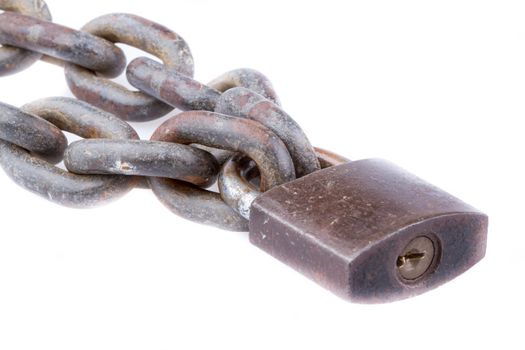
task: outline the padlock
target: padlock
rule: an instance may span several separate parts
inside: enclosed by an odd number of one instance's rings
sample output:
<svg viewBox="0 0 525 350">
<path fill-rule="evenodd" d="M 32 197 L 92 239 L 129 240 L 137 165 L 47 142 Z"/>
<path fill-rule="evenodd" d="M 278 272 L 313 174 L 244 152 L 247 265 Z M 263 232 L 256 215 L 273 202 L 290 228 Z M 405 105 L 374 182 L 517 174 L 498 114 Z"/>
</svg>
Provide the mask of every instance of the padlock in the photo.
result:
<svg viewBox="0 0 525 350">
<path fill-rule="evenodd" d="M 413 296 L 443 284 L 470 268 L 485 256 L 488 220 L 487 216 L 469 205 L 387 161 L 376 159 L 367 159 L 326 168 L 272 189 L 255 197 L 250 209 L 250 242 L 304 274 L 341 297 L 356 302 L 370 303 L 390 301 Z"/>
</svg>

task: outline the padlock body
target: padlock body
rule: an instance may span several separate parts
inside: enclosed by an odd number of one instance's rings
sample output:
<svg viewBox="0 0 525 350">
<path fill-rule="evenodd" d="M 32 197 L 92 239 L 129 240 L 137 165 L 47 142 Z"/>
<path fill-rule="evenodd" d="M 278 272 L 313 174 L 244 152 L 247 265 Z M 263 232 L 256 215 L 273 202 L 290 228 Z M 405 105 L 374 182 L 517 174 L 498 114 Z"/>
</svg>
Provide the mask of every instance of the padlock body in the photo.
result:
<svg viewBox="0 0 525 350">
<path fill-rule="evenodd" d="M 250 241 L 254 244 L 340 296 L 358 302 L 384 302 L 409 297 L 431 289 L 457 276 L 479 261 L 485 255 L 488 220 L 487 216 L 469 205 L 387 161 L 376 159 L 367 159 L 325 169 L 272 189 L 258 197 L 252 205 L 250 219 Z"/>
</svg>

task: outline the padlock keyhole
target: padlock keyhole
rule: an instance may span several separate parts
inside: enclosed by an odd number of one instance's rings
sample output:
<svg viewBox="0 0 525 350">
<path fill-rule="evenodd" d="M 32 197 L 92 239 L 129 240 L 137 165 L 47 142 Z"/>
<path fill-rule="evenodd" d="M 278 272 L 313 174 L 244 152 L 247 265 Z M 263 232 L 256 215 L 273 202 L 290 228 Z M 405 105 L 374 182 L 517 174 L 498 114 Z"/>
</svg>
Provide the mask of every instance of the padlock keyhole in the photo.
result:
<svg viewBox="0 0 525 350">
<path fill-rule="evenodd" d="M 417 266 L 424 258 L 426 253 L 422 252 L 413 251 L 403 256 L 399 256 L 397 260 L 397 266 L 398 268 L 403 266 L 406 264 L 412 264 L 413 267 Z"/>
<path fill-rule="evenodd" d="M 435 249 L 433 241 L 429 238 L 425 236 L 419 236 L 409 242 L 397 259 L 396 264 L 398 271 L 402 278 L 408 280 L 414 280 L 420 278 L 429 270 L 432 263 L 434 261 Z"/>
</svg>

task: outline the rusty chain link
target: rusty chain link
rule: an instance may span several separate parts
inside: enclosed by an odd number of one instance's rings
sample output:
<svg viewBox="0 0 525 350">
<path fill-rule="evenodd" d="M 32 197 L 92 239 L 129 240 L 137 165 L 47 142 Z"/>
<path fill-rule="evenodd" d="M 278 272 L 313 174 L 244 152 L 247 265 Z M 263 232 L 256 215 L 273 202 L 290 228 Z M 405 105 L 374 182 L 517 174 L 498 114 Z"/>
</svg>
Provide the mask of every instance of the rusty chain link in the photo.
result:
<svg viewBox="0 0 525 350">
<path fill-rule="evenodd" d="M 125 65 L 125 59 L 123 51 L 109 41 L 82 31 L 78 31 L 40 19 L 12 12 L 4 12 L 0 24 L 0 42 L 40 53 L 85 67 L 108 77 L 115 77 L 121 73 Z"/>
<path fill-rule="evenodd" d="M 138 16 L 127 14 L 110 14 L 93 19 L 79 31 L 53 23 L 46 4 L 39 0 L 0 0 L 0 45 L 0 76 L 17 73 L 43 57 L 50 56 L 64 65 L 67 84 L 78 100 L 63 97 L 49 98 L 31 103 L 19 109 L 0 102 L 0 165 L 17 184 L 54 202 L 71 207 L 90 207 L 116 199 L 135 187 L 146 184 L 166 207 L 187 219 L 231 230 L 244 231 L 248 229 L 250 204 L 260 193 L 316 171 L 348 160 L 330 152 L 313 148 L 301 128 L 281 107 L 280 100 L 269 79 L 260 72 L 250 69 L 239 69 L 227 72 L 205 85 L 193 79 L 194 67 L 191 51 L 182 37 L 165 27 Z M 175 108 L 184 111 L 170 118 L 157 128 L 149 140 L 140 140 L 138 134 L 126 121 L 137 122 L 153 120 L 169 113 Z M 124 43 L 143 50 L 159 58 L 162 63 L 143 57 L 135 58 L 127 67 L 124 52 L 114 43 Z M 132 91 L 110 80 L 125 71 L 130 84 L 140 91 Z M 63 130 L 85 138 L 68 145 Z M 207 189 L 218 180 L 219 192 Z M 54 165 L 63 160 L 67 171 Z"/>
<path fill-rule="evenodd" d="M 181 110 L 203 110 L 214 111 L 223 92 L 236 87 L 246 87 L 260 94 L 264 97 L 278 104 L 279 102 L 277 95 L 270 81 L 260 72 L 250 69 L 239 69 L 225 73 L 211 82 L 208 86 L 197 81 L 186 75 L 180 73 L 175 70 L 171 70 L 155 61 L 144 57 L 140 57 L 132 61 L 127 68 L 127 77 L 131 85 Z"/>
<path fill-rule="evenodd" d="M 193 76 L 193 59 L 187 43 L 178 35 L 165 27 L 135 15 L 125 14 L 110 14 L 95 19 L 84 26 L 82 30 L 110 41 L 124 43 L 141 49 L 160 58 L 168 69 L 177 71 L 184 75 Z M 116 115 L 125 120 L 134 121 L 147 121 L 158 118 L 170 112 L 173 108 L 141 92 L 133 92 L 118 84 L 98 76 L 85 67 L 68 64 L 65 69 L 67 82 L 72 92 L 79 98 Z"/>
<path fill-rule="evenodd" d="M 41 58 L 42 54 L 30 51 L 17 47 L 3 46 L 0 49 L 0 77 L 3 76 L 19 72 L 27 68 Z M 21 14 L 47 20 L 51 20 L 51 15 L 47 6 L 43 1 L 27 0 L 0 0 L 0 10 L 21 13 Z M 0 15 L 0 23 L 5 23 L 5 17 L 9 16 L 9 12 L 6 12 Z M 3 31 L 0 31 L 0 35 L 4 36 Z M 5 44 L 0 39 L 3 45 Z"/>
<path fill-rule="evenodd" d="M 91 207 L 112 200 L 125 194 L 135 186 L 137 179 L 132 177 L 100 175 L 92 175 L 88 176 L 69 173 L 31 154 L 15 144 L 0 140 L 0 164 L 6 172 L 17 184 L 58 204 L 73 207 Z M 31 103 L 22 107 L 23 111 L 44 119 L 61 129 L 87 138 L 138 139 L 138 135 L 130 125 L 110 114 L 81 101 L 68 98 L 50 98 Z"/>
</svg>

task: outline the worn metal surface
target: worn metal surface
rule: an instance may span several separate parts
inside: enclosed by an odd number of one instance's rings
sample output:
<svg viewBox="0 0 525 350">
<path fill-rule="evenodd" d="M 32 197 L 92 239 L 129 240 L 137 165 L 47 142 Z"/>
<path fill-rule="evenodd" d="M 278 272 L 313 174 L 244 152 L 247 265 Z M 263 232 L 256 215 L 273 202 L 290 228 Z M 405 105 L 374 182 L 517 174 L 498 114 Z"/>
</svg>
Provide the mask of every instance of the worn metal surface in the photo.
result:
<svg viewBox="0 0 525 350">
<path fill-rule="evenodd" d="M 216 106 L 216 112 L 234 116 L 242 117 L 246 118 L 250 109 L 257 103 L 267 100 L 261 95 L 253 91 L 240 87 L 236 87 L 225 91 L 222 95 Z"/>
<path fill-rule="evenodd" d="M 276 104 L 280 106 L 281 104 L 280 100 L 270 80 L 263 74 L 257 70 L 245 68 L 237 69 L 227 72 L 213 80 L 207 85 L 221 92 L 225 92 L 230 89 L 238 87 L 243 87 L 255 92 Z"/>
<path fill-rule="evenodd" d="M 270 81 L 262 73 L 249 69 L 239 69 L 225 74 L 213 81 L 220 91 L 197 81 L 188 76 L 168 68 L 157 62 L 148 58 L 141 57 L 132 61 L 127 68 L 127 77 L 130 84 L 140 90 L 181 110 L 201 110 L 214 111 L 221 94 L 229 88 L 244 86 L 272 100 L 277 100 L 277 95 Z"/>
<path fill-rule="evenodd" d="M 57 163 L 61 160 L 67 144 L 67 140 L 65 136 L 59 128 L 45 120 L 32 114 L 26 113 L 15 107 L 0 102 L 0 139 L 15 144 L 52 163 Z"/>
<path fill-rule="evenodd" d="M 162 25 L 155 23 L 141 17 L 129 14 L 110 14 L 95 19 L 84 26 L 82 30 L 113 42 L 118 42 L 134 46 L 160 58 L 166 67 L 171 70 L 175 70 L 187 76 L 193 76 L 193 59 L 189 48 L 184 39 L 177 34 Z M 141 92 L 131 91 L 119 84 L 97 76 L 93 72 L 74 65 L 66 65 L 66 79 L 71 90 L 75 96 L 96 106 L 112 113 L 125 120 L 134 121 L 146 121 L 158 118 L 170 112 L 172 107 Z"/>
<path fill-rule="evenodd" d="M 359 302 L 382 302 L 409 297 L 431 289 L 457 276 L 472 266 L 484 256 L 486 247 L 487 216 L 445 192 L 429 184 L 400 168 L 386 161 L 373 159 L 357 161 L 325 169 L 284 185 L 275 188 L 261 195 L 253 202 L 250 219 L 250 241 L 256 245 L 342 297 Z M 425 237 L 431 240 L 434 250 L 429 267 L 415 279 L 404 278 L 400 271 L 399 260 L 421 257 L 422 250 L 411 256 L 405 256 L 407 246 L 416 237 Z"/>
<path fill-rule="evenodd" d="M 299 125 L 279 106 L 253 91 L 242 87 L 230 89 L 223 93 L 218 102 L 215 111 L 221 113 L 250 119 L 258 122 L 264 125 L 274 132 L 285 144 L 293 160 L 297 177 L 301 177 L 311 173 L 320 169 L 320 165 L 314 150 L 305 134 Z"/>
<path fill-rule="evenodd" d="M 62 205 L 73 207 L 89 207 L 101 204 L 115 199 L 123 195 L 133 188 L 137 181 L 137 177 L 94 175 L 76 175 L 63 170 L 43 160 L 37 158 L 18 146 L 4 141 L 0 141 L 0 164 L 9 176 L 19 185 L 49 200 Z M 31 103 L 22 107 L 25 112 L 35 114 L 52 123 L 61 129 L 86 138 L 138 139 L 137 134 L 129 125 L 116 117 L 81 101 L 67 98 L 50 98 Z"/>
<path fill-rule="evenodd" d="M 195 147 L 206 151 L 212 154 L 220 165 L 223 165 L 235 152 L 230 151 L 222 149 L 215 148 L 197 144 L 191 144 L 192 147 Z"/>
<path fill-rule="evenodd" d="M 132 61 L 127 68 L 127 78 L 131 85 L 144 92 L 181 110 L 201 110 L 214 111 L 221 95 L 226 90 L 237 87 L 246 87 L 257 93 L 257 99 L 268 99 L 280 103 L 272 84 L 266 76 L 256 70 L 243 68 L 227 72 L 209 83 L 217 89 L 198 82 L 190 77 L 169 69 L 157 62 L 148 58 L 141 57 Z M 221 165 L 234 154 L 234 152 L 204 146 L 204 149 L 213 154 Z M 195 147 L 203 147 L 196 144 Z"/>
<path fill-rule="evenodd" d="M 256 162 L 261 173 L 261 189 L 265 191 L 273 187 L 295 179 L 295 174 L 292 161 L 284 144 L 274 133 L 264 126 L 254 121 L 224 115 L 206 111 L 187 111 L 179 114 L 169 119 L 160 126 L 154 133 L 150 140 L 180 143 L 185 144 L 197 143 L 216 148 L 226 149 L 247 155 Z"/>
<path fill-rule="evenodd" d="M 161 203 L 172 212 L 188 220 L 198 223 L 212 226 L 231 231 L 248 231 L 248 221 L 237 213 L 229 206 L 224 202 L 218 193 L 205 190 L 201 188 L 185 182 L 181 181 L 163 178 L 149 178 L 151 188 Z"/>
<path fill-rule="evenodd" d="M 219 165 L 215 158 L 208 152 L 186 145 L 156 141 L 132 140 L 81 140 L 71 144 L 68 148 L 64 158 L 65 166 L 69 171 L 80 174 L 112 174 L 163 177 L 182 180 L 200 186 L 208 187 L 216 181 L 219 169 Z"/>
<path fill-rule="evenodd" d="M 225 203 L 226 203 L 242 216 L 248 220 L 250 216 L 250 210 L 252 202 L 262 193 L 246 179 L 242 176 L 242 172 L 249 166 L 251 161 L 248 157 L 238 154 L 229 159 L 223 166 L 218 179 L 218 185 L 220 194 Z"/>
<path fill-rule="evenodd" d="M 118 75 L 124 70 L 126 62 L 123 51 L 111 42 L 88 33 L 72 29 L 50 22 L 36 18 L 12 12 L 0 13 L 0 43 L 11 45 L 48 55 L 59 59 L 77 64 L 97 72 L 108 77 L 114 77 Z"/>
<path fill-rule="evenodd" d="M 131 85 L 138 89 L 183 111 L 192 110 L 204 110 L 213 111 L 216 103 L 221 94 L 220 92 L 196 81 L 190 77 L 168 68 L 161 64 L 148 58 L 140 57 L 131 62 L 127 68 L 127 78 Z"/>
<path fill-rule="evenodd" d="M 62 130 L 75 134 L 84 138 L 132 139 L 139 139 L 138 135 L 134 129 L 128 124 L 113 115 L 87 103 L 72 98 L 62 97 L 51 97 L 32 102 L 25 105 L 20 108 L 25 112 L 34 114 L 52 123 Z"/>
<path fill-rule="evenodd" d="M 0 49 L 0 77 L 16 73 L 27 68 L 40 59 L 42 55 L 39 53 L 26 50 L 21 48 L 9 46 L 2 46 Z M 45 20 L 51 21 L 51 15 L 45 2 L 41 0 L 0 0 L 0 10 L 17 12 L 26 15 L 31 16 Z M 5 17 L 0 14 L 0 22 L 5 21 Z M 2 44 L 1 39 L 0 44 Z"/>
<path fill-rule="evenodd" d="M 219 192 L 224 201 L 234 209 L 234 210 L 247 219 L 249 219 L 252 202 L 262 193 L 258 189 L 260 181 L 260 173 L 255 163 L 247 157 L 237 154 L 230 157 L 224 164 L 219 174 L 218 183 Z M 314 148 L 321 165 L 325 168 L 350 162 L 346 158 L 333 152 L 318 148 Z"/>
<path fill-rule="evenodd" d="M 259 162 L 265 181 L 264 188 L 270 188 L 276 185 L 292 180 L 294 176 L 293 163 L 283 143 L 268 129 L 257 123 L 247 120 L 204 111 L 183 112 L 168 120 L 155 131 L 151 139 L 156 141 L 173 142 L 186 144 L 197 143 L 216 148 L 224 148 L 248 154 Z M 247 231 L 247 221 L 224 202 L 218 193 L 205 190 L 180 181 L 158 178 L 149 178 L 151 188 L 161 202 L 173 212 L 190 220 L 204 223 L 225 229 L 237 231 Z"/>
</svg>

